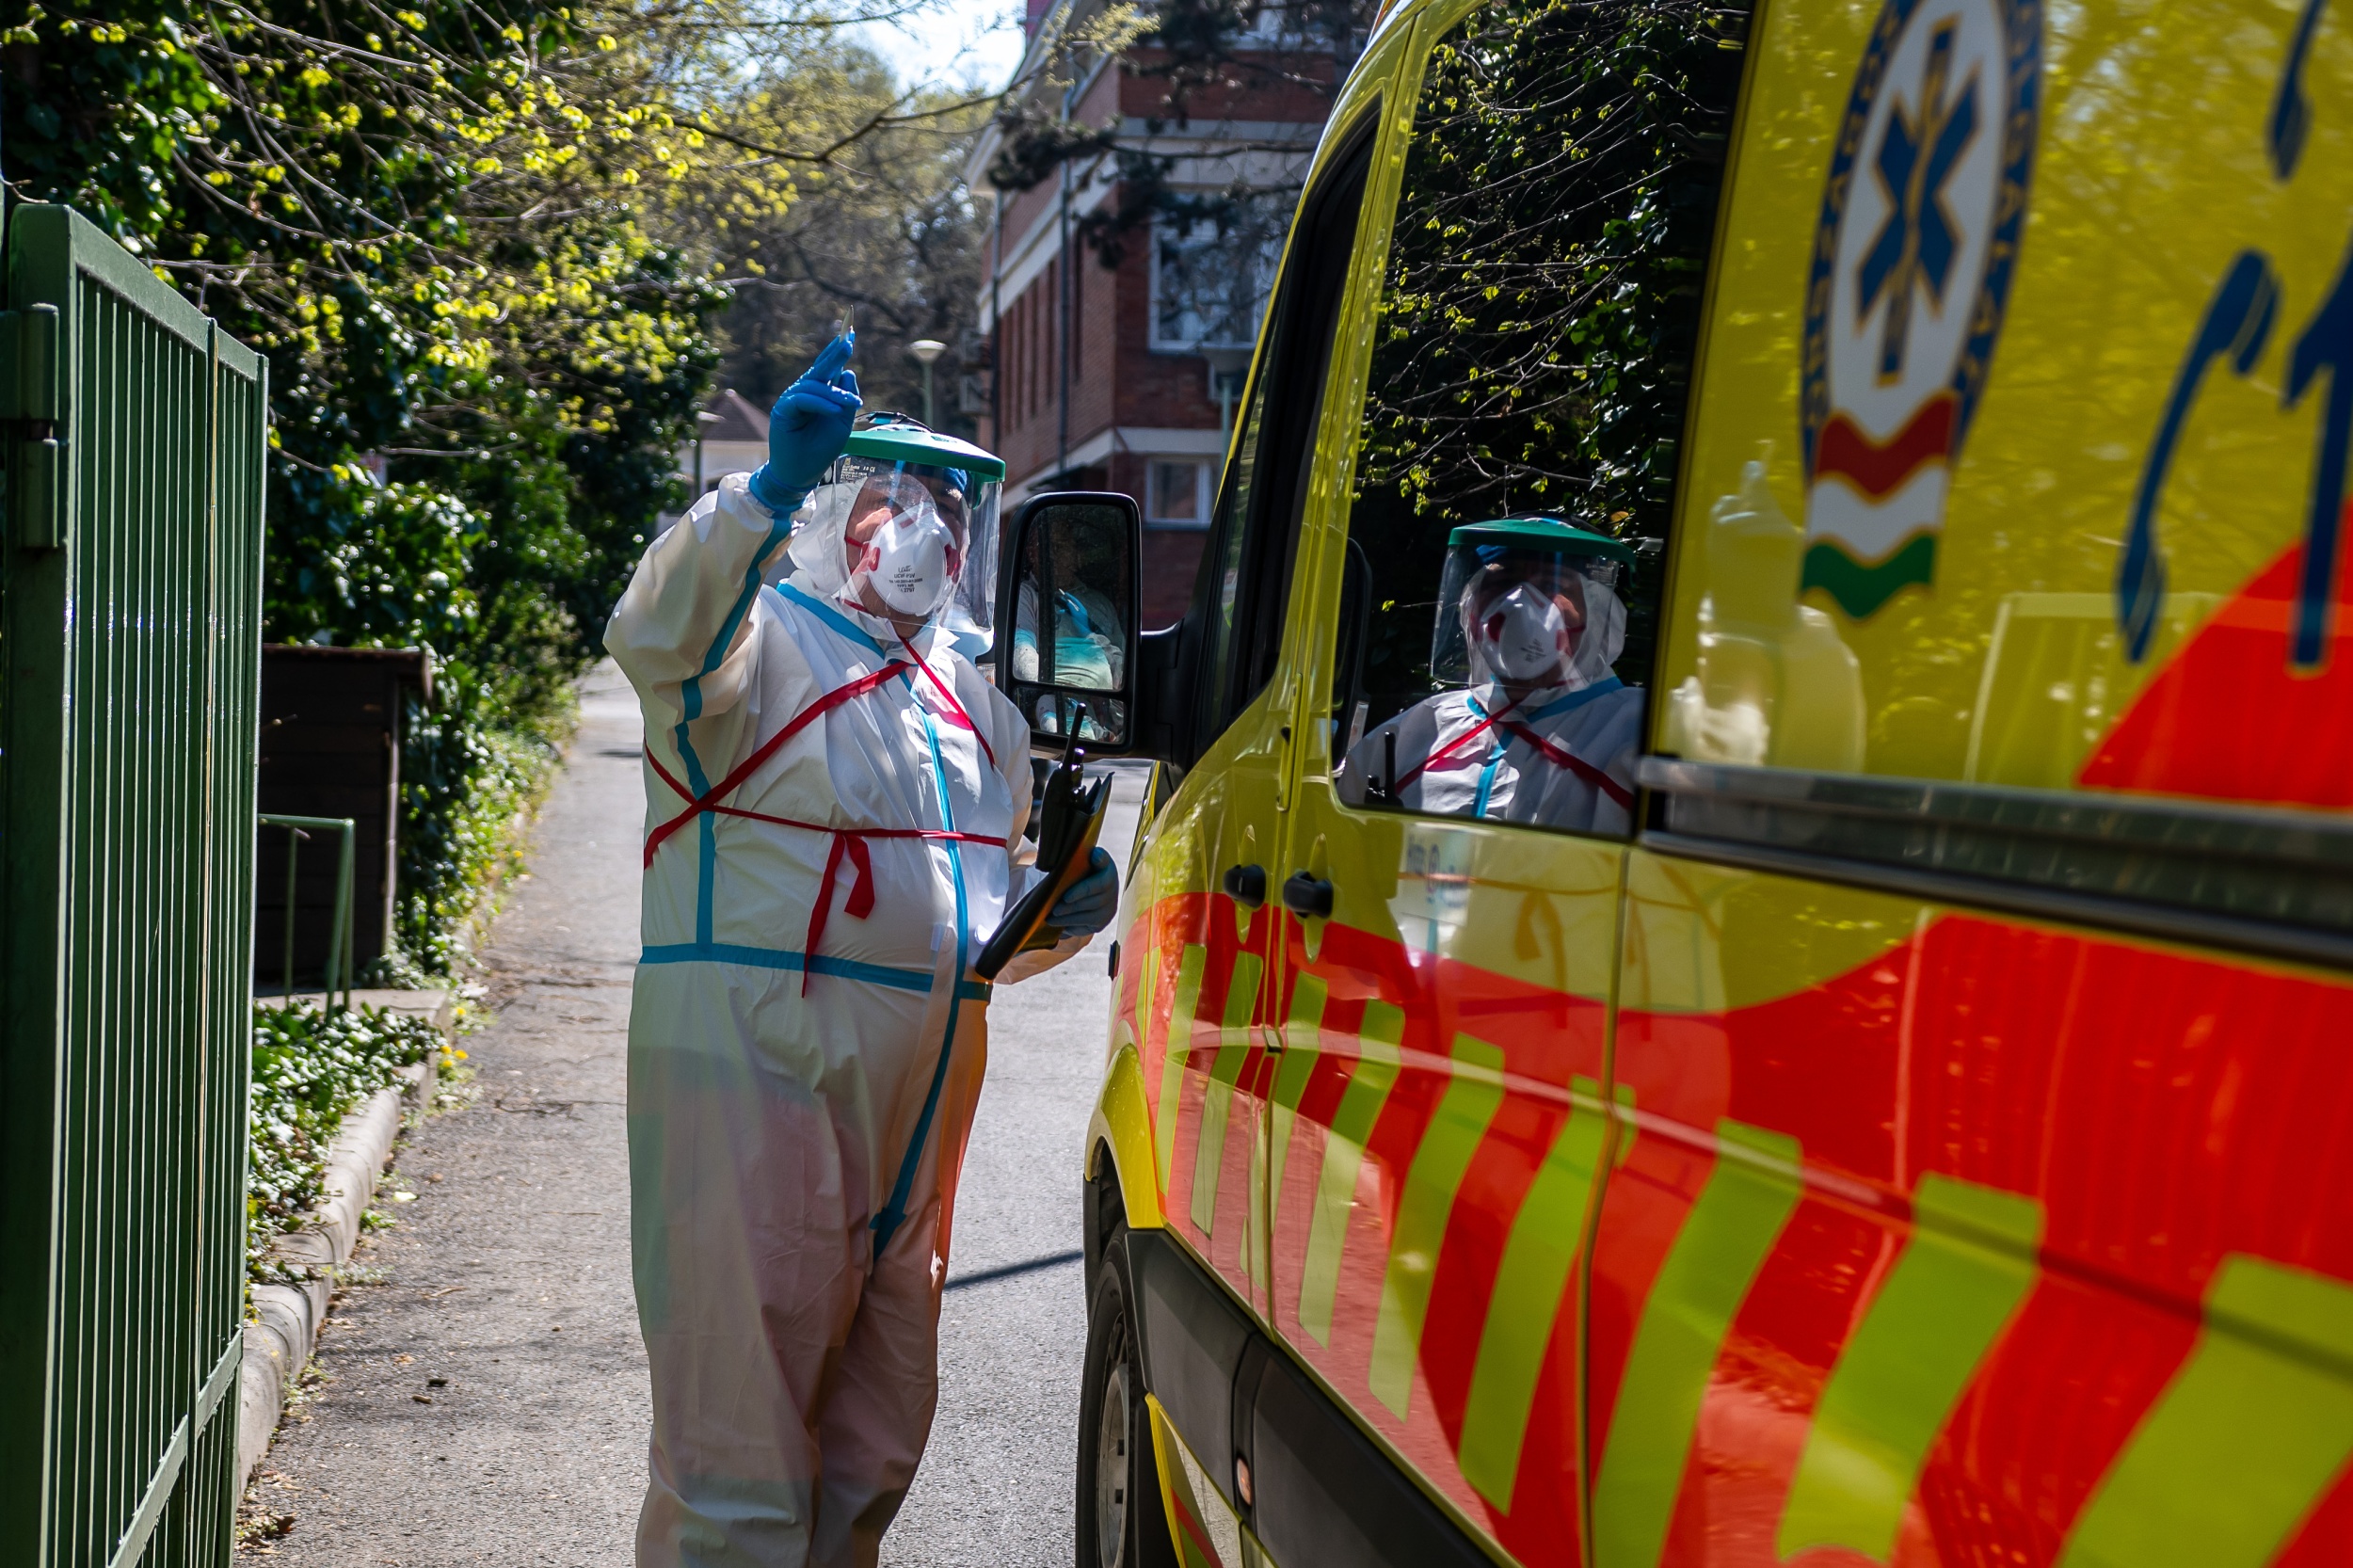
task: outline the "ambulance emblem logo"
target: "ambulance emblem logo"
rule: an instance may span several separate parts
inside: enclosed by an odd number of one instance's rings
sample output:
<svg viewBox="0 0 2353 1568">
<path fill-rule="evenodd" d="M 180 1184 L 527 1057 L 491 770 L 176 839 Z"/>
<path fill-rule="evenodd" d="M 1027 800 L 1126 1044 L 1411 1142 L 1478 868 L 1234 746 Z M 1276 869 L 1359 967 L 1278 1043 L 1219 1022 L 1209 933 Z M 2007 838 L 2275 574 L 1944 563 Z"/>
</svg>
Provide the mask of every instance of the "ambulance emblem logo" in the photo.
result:
<svg viewBox="0 0 2353 1568">
<path fill-rule="evenodd" d="M 2039 115 L 2041 0 L 1885 0 L 1862 60 L 1833 155 L 1808 276 L 1801 393 L 1807 540 L 1801 591 L 1819 586 L 1852 618 L 1870 616 L 1904 586 L 1931 584 L 1951 476 L 1987 376 L 2015 269 Z"/>
</svg>

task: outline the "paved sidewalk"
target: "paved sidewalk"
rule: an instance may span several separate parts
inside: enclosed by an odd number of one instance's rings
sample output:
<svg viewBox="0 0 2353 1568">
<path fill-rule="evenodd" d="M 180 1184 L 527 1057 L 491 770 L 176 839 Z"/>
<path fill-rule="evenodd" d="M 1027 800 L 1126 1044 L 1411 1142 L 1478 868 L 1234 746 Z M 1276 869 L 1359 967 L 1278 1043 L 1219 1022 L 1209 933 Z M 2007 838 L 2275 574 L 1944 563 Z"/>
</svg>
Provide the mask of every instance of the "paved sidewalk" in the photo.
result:
<svg viewBox="0 0 2353 1568">
<path fill-rule="evenodd" d="M 326 1377 L 290 1419 L 263 1464 L 248 1514 L 293 1515 L 291 1528 L 264 1549 L 273 1561 L 334 1567 L 485 1563 L 626 1568 L 644 1478 L 649 1404 L 629 1274 L 623 1098 L 630 981 L 638 940 L 639 721 L 627 684 L 608 664 L 585 682 L 581 732 L 536 832 L 526 878 L 512 888 L 484 955 L 495 1024 L 465 1044 L 479 1074 L 477 1104 L 428 1121 L 400 1152 L 401 1189 L 420 1194 L 355 1260 L 381 1282 L 351 1287 L 336 1301 L 317 1357 Z M 1092 950 L 1039 980 L 1002 992 L 992 1009 L 991 1063 L 964 1186 L 942 1325 L 942 1403 L 930 1452 L 883 1556 L 891 1568 L 996 1568 L 1070 1561 L 1078 1382 L 1085 1325 L 1080 1267 L 1079 1160 L 1102 1054 L 1108 991 L 1101 937 Z M 1122 776 L 1105 845 L 1125 856 L 1141 776 Z"/>
<path fill-rule="evenodd" d="M 588 678 L 579 736 L 536 831 L 526 878 L 513 886 L 483 954 L 494 1026 L 464 1043 L 478 1074 L 476 1105 L 426 1122 L 401 1150 L 396 1168 L 418 1201 L 397 1207 L 398 1225 L 365 1243 L 357 1262 L 383 1282 L 348 1288 L 330 1314 L 316 1360 L 327 1378 L 296 1411 L 260 1468 L 254 1512 L 295 1516 L 272 1557 L 295 1564 L 547 1564 L 571 1568 L 626 1564 L 644 1474 L 649 1403 L 630 1283 L 623 1106 L 630 986 L 638 932 L 639 722 L 633 697 L 608 664 Z"/>
</svg>

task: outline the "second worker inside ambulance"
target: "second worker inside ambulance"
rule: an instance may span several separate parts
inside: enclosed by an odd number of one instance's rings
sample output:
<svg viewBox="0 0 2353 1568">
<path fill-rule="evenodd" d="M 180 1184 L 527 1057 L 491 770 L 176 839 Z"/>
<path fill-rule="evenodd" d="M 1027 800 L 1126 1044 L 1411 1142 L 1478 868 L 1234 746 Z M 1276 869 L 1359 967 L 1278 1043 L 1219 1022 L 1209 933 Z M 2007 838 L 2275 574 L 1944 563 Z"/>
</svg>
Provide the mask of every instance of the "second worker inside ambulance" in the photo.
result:
<svg viewBox="0 0 2353 1568">
<path fill-rule="evenodd" d="M 641 952 L 630 1024 L 628 1115 L 635 1288 L 654 1394 L 650 1475 L 635 1547 L 641 1568 L 872 1564 L 922 1454 L 936 1402 L 936 1328 L 957 1173 L 983 1077 L 987 992 L 969 967 L 1008 905 L 1038 873 L 1019 855 L 1031 798 L 1028 725 L 964 651 L 987 645 L 1000 462 L 980 450 L 902 421 L 852 434 L 858 399 L 845 334 L 776 403 L 765 467 L 724 481 L 648 550 L 605 633 L 643 705 L 648 800 Z M 1000 984 L 1059 962 L 1112 919 L 1118 890 L 1100 849 L 1048 917 L 1064 939 L 1009 967 Z"/>
</svg>

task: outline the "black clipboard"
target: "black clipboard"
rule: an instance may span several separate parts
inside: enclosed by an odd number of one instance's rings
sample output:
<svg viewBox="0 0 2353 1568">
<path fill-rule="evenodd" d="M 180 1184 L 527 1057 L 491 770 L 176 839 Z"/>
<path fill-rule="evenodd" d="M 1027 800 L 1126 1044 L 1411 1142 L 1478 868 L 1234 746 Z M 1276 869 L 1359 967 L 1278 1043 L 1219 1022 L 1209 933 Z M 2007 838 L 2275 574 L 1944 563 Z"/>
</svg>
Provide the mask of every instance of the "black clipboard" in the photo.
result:
<svg viewBox="0 0 2353 1568">
<path fill-rule="evenodd" d="M 1086 873 L 1108 812 L 1111 792 L 1108 775 L 1088 782 L 1083 774 L 1084 750 L 1074 743 L 1048 776 L 1044 792 L 1036 866 L 1047 874 L 1010 908 L 973 963 L 973 971 L 982 981 L 993 981 L 1019 952 L 1055 947 L 1063 937 L 1063 929 L 1048 922 L 1048 914 L 1063 893 Z"/>
</svg>

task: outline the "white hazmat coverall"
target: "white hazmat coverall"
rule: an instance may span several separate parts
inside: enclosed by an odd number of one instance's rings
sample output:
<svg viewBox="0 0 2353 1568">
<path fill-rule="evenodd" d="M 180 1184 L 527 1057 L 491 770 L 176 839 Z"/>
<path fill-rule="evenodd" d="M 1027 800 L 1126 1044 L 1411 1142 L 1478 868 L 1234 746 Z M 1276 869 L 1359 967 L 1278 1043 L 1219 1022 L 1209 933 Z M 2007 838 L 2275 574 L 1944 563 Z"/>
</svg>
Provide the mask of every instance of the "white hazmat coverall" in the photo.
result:
<svg viewBox="0 0 2353 1568">
<path fill-rule="evenodd" d="M 933 624 L 906 643 L 889 624 L 796 584 L 767 586 L 790 530 L 732 475 L 648 549 L 613 616 L 605 642 L 639 694 L 645 717 L 648 853 L 628 1054 L 634 1283 L 654 1395 L 651 1478 L 636 1540 L 641 1568 L 798 1568 L 802 1564 L 870 1564 L 916 1470 L 935 1412 L 936 1326 L 955 1181 L 984 1071 L 985 992 L 968 965 L 1032 870 L 1012 863 L 1030 802 L 1027 725 Z M 1042 968 L 1084 942 L 1082 936 L 1007 975 Z"/>
<path fill-rule="evenodd" d="M 1399 776 L 1390 792 L 1393 803 L 1414 811 L 1609 833 L 1629 831 L 1633 797 L 1632 765 L 1641 736 L 1643 692 L 1624 686 L 1609 670 L 1623 649 L 1625 612 L 1609 586 L 1584 583 L 1588 617 L 1575 654 L 1556 682 L 1529 690 L 1517 699 L 1486 668 L 1473 642 L 1474 670 L 1484 680 L 1471 688 L 1439 693 L 1405 710 L 1367 734 L 1350 753 L 1336 778 L 1337 792 L 1349 804 L 1363 804 L 1373 782 L 1384 781 L 1392 753 Z"/>
</svg>

